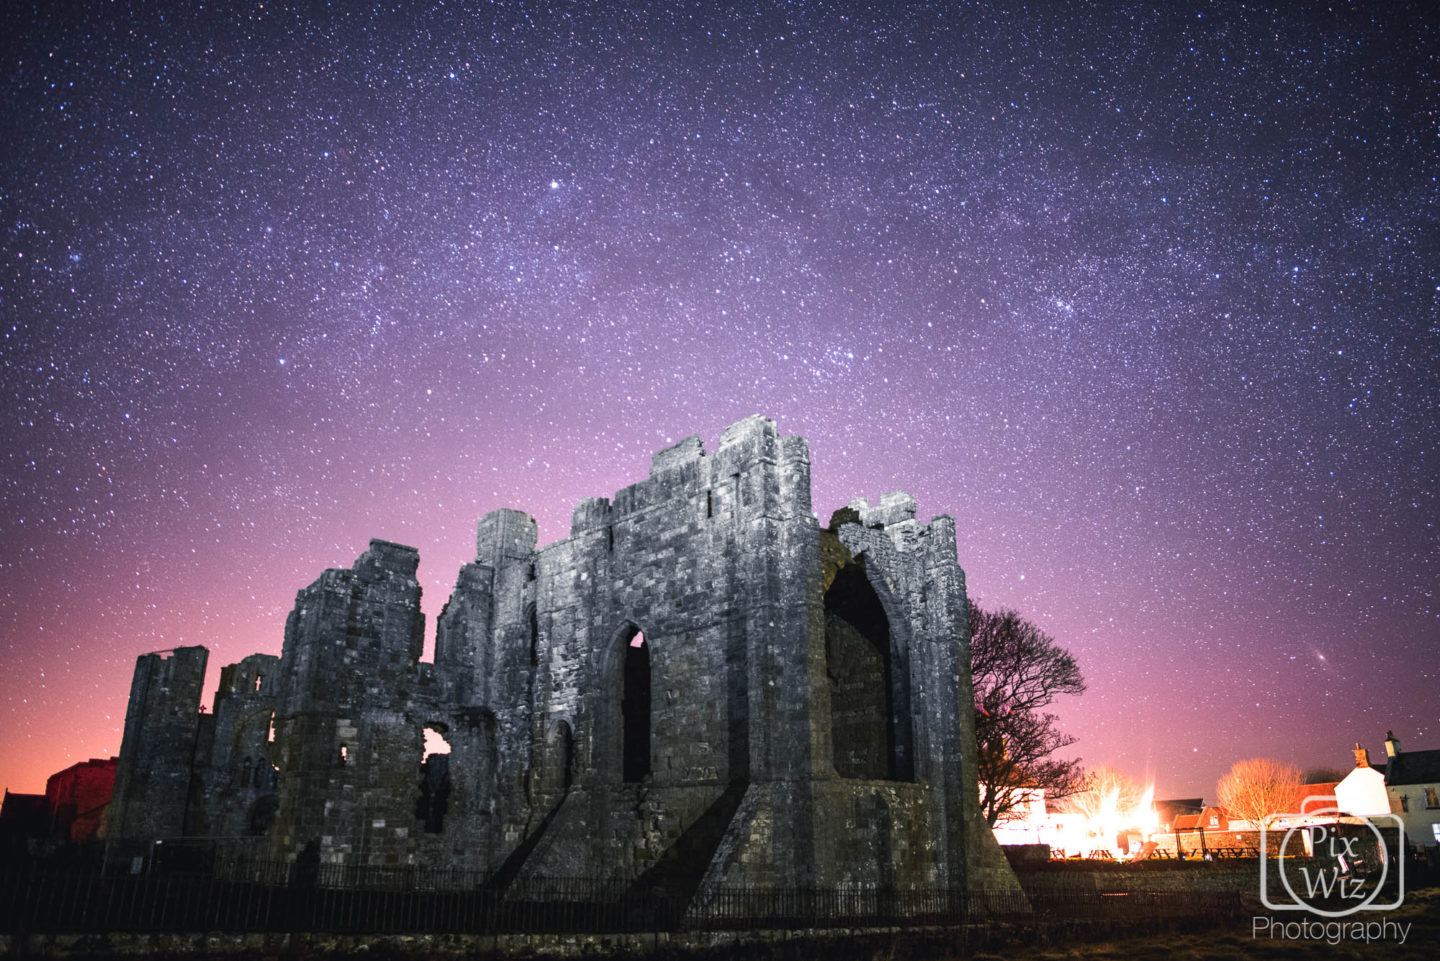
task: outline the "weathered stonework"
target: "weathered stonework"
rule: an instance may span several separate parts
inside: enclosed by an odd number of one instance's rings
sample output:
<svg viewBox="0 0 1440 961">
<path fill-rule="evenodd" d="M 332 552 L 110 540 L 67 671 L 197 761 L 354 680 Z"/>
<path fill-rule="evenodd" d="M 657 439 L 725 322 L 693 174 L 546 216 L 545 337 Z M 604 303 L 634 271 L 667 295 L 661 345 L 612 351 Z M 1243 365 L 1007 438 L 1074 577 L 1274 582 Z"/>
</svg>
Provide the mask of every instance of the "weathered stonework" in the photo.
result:
<svg viewBox="0 0 1440 961">
<path fill-rule="evenodd" d="M 570 537 L 538 549 L 534 519 L 519 511 L 498 510 L 480 519 L 475 562 L 466 564 L 438 620 L 435 663 L 420 663 L 423 631 L 415 549 L 375 540 L 350 570 L 330 570 L 298 594 L 279 660 L 258 654 L 225 669 L 212 713 L 198 713 L 204 649 L 141 657 L 127 719 L 109 838 L 119 854 L 171 835 L 253 836 L 251 853 L 356 865 L 462 867 L 501 884 L 550 877 L 613 878 L 618 886 L 647 885 L 689 897 L 729 885 L 825 888 L 846 885 L 1014 888 L 1015 881 L 977 810 L 964 586 L 950 517 L 919 523 L 909 495 L 888 494 L 876 508 L 855 500 L 823 530 L 811 511 L 809 445 L 758 416 L 730 426 L 712 455 L 693 437 L 654 455 L 649 479 L 575 507 Z M 426 726 L 446 737 L 452 752 L 421 767 Z"/>
</svg>

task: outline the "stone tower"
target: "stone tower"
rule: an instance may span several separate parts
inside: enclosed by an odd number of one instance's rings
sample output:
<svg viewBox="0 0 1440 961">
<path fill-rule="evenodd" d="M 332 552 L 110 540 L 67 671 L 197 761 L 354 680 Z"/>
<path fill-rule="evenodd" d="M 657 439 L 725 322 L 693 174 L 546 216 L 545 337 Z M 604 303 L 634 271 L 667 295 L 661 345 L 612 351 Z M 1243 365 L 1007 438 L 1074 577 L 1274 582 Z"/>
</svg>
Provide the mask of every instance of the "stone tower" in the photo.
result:
<svg viewBox="0 0 1440 961">
<path fill-rule="evenodd" d="M 414 862 L 412 826 L 423 744 L 423 708 L 429 665 L 419 665 L 424 636 L 416 549 L 374 539 L 350 570 L 330 570 L 297 595 L 296 606 L 287 620 L 275 711 L 275 763 L 278 768 L 278 802 L 271 847 L 279 857 L 293 857 L 309 840 L 323 845 L 327 858 L 338 863 L 392 865 Z"/>
<path fill-rule="evenodd" d="M 105 836 L 114 855 L 121 857 L 144 856 L 155 839 L 183 837 L 189 833 L 195 756 L 201 740 L 201 702 L 208 653 L 204 647 L 192 646 L 142 655 L 136 662 Z"/>
</svg>

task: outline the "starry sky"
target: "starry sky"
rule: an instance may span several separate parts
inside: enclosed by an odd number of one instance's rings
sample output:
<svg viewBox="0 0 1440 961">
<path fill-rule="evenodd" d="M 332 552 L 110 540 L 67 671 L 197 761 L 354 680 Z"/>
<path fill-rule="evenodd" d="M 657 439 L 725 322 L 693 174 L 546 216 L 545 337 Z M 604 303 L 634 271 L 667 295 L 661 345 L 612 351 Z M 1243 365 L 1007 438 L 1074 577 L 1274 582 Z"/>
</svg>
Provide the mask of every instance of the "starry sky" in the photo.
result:
<svg viewBox="0 0 1440 961">
<path fill-rule="evenodd" d="M 1416 4 L 1055 3 L 412 4 L 6 3 L 0 157 L 0 785 L 30 792 L 71 762 L 116 753 L 135 656 L 179 645 L 209 646 L 211 673 L 251 652 L 278 653 L 293 595 L 327 567 L 349 565 L 374 535 L 419 547 L 428 640 L 484 511 L 512 505 L 536 516 L 542 544 L 567 536 L 572 505 L 644 478 L 653 450 L 760 412 L 811 441 L 816 513 L 903 487 L 929 515 L 952 514 L 972 598 L 1022 611 L 1077 656 L 1090 690 L 1057 706 L 1082 758 L 1155 780 L 1159 796 L 1206 795 L 1232 761 L 1257 755 L 1347 768 L 1355 740 L 1378 752 L 1388 728 L 1409 748 L 1440 747 L 1437 458 L 1440 394 L 1440 32 L 1432 6 Z"/>
</svg>

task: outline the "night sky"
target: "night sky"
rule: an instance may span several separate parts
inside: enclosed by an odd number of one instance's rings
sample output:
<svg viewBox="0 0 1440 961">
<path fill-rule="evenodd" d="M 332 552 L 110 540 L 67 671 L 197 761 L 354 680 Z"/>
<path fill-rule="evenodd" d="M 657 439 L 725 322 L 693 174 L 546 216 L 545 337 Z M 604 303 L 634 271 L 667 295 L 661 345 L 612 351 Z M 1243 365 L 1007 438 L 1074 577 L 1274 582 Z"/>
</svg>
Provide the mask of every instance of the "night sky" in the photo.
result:
<svg viewBox="0 0 1440 961">
<path fill-rule="evenodd" d="M 1020 610 L 1077 655 L 1090 689 L 1059 708 L 1078 755 L 1156 781 L 1159 796 L 1207 795 L 1232 761 L 1257 755 L 1348 768 L 1352 741 L 1379 751 L 1387 728 L 1408 748 L 1440 748 L 1437 455 L 1440 402 L 1440 30 L 1431 4 L 900 4 L 755 3 L 733 10 L 670 6 L 334 4 L 5 4 L 0 158 L 0 357 L 0 785 L 28 792 L 74 761 L 116 753 L 135 656 L 182 644 L 209 646 L 211 673 L 251 652 L 278 653 L 295 591 L 381 537 L 419 547 L 428 639 L 485 511 L 511 505 L 537 517 L 542 545 L 567 535 L 573 503 L 643 479 L 653 450 L 760 412 L 811 442 L 817 514 L 901 487 L 918 498 L 921 517 L 953 515 L 972 598 Z"/>
</svg>

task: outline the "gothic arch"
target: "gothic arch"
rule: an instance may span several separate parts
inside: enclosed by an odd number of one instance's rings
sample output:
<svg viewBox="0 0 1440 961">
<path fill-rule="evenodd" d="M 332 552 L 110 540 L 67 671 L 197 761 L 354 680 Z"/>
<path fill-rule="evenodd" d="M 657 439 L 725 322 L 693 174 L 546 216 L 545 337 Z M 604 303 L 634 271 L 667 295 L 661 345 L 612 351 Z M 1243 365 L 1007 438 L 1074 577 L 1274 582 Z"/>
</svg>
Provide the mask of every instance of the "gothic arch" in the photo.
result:
<svg viewBox="0 0 1440 961">
<path fill-rule="evenodd" d="M 838 569 L 824 596 L 827 677 L 830 687 L 833 763 L 837 774 L 844 778 L 913 781 L 913 726 L 910 707 L 910 676 L 908 632 L 884 583 L 870 573 L 863 551 Z"/>
<path fill-rule="evenodd" d="M 650 641 L 639 627 L 633 624 L 622 633 L 618 655 L 619 664 L 618 679 L 620 683 L 620 753 L 622 782 L 638 783 L 650 774 L 653 752 L 651 672 L 651 656 Z"/>
</svg>

